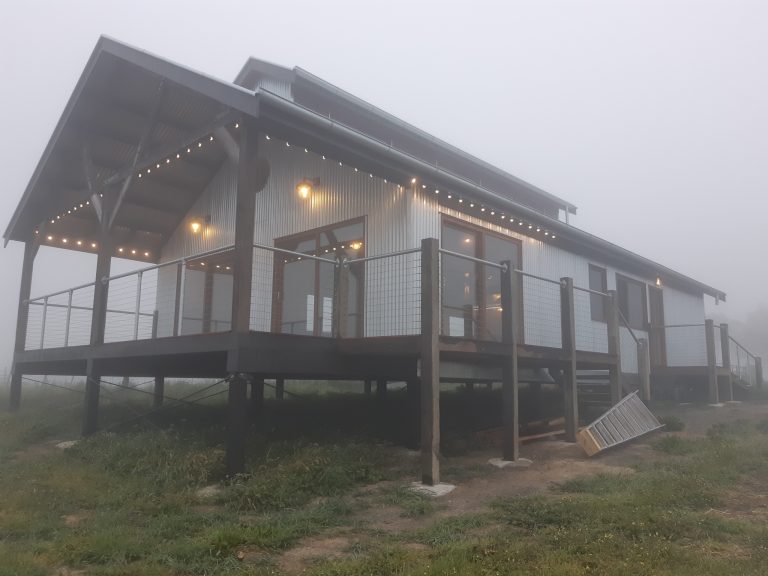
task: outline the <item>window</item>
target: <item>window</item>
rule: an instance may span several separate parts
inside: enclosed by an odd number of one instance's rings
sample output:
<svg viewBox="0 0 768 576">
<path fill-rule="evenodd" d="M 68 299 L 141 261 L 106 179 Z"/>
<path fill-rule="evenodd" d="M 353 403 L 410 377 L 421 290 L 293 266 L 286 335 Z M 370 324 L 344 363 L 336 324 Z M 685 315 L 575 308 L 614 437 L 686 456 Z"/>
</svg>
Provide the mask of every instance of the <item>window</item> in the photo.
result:
<svg viewBox="0 0 768 576">
<path fill-rule="evenodd" d="M 644 330 L 647 329 L 647 310 L 646 287 L 644 283 L 616 274 L 617 293 L 619 309 L 631 328 Z"/>
<path fill-rule="evenodd" d="M 356 220 L 274 241 L 276 247 L 290 250 L 293 254 L 275 252 L 275 266 L 273 314 L 273 330 L 282 333 L 323 336 L 331 336 L 333 332 L 334 306 L 334 267 L 331 263 L 343 257 L 352 259 L 365 256 L 364 234 L 365 230 L 364 220 Z M 346 323 L 348 336 L 358 336 L 362 334 L 363 275 L 364 267 L 350 267 Z M 328 264 L 309 258 L 302 258 L 299 253 L 329 260 Z"/>
<path fill-rule="evenodd" d="M 606 269 L 589 264 L 589 289 L 603 293 L 607 293 L 607 278 Z M 591 317 L 592 321 L 605 322 L 606 320 L 605 298 L 596 294 L 590 294 L 590 301 Z"/>
<path fill-rule="evenodd" d="M 446 335 L 495 341 L 501 341 L 501 316 L 500 269 L 450 255 L 443 255 L 441 263 L 442 271 L 442 333 Z M 518 240 L 498 235 L 451 219 L 444 219 L 441 234 L 443 248 L 460 254 L 493 262 L 511 261 L 513 268 L 520 268 L 521 256 L 521 246 Z"/>
</svg>

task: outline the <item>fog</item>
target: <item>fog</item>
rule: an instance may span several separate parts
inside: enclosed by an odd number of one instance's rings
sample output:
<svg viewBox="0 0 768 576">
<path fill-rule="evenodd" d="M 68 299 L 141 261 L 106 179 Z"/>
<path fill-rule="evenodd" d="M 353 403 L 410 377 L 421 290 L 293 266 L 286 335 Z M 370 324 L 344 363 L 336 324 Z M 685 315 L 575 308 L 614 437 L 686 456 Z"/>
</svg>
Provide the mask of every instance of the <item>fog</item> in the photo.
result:
<svg viewBox="0 0 768 576">
<path fill-rule="evenodd" d="M 544 1 L 332 1 L 231 2 L 161 1 L 5 2 L 0 9 L 0 106 L 2 110 L 0 222 L 5 228 L 100 33 L 220 78 L 232 80 L 248 56 L 303 68 L 437 136 L 579 206 L 572 224 L 725 291 L 729 301 L 711 312 L 743 321 L 761 307 L 768 307 L 765 217 L 768 207 L 768 3 L 757 1 Z M 94 257 L 43 247 L 35 263 L 33 296 L 93 279 Z M 0 253 L 0 315 L 0 371 L 11 362 L 23 247 L 13 242 Z"/>
</svg>

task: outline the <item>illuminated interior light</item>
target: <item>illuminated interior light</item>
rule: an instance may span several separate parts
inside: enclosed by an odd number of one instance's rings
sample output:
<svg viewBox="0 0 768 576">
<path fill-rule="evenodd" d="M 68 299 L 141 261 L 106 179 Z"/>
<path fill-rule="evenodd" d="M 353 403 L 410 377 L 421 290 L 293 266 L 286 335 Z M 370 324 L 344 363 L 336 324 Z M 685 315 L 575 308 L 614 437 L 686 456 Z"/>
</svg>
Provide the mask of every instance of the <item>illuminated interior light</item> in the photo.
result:
<svg viewBox="0 0 768 576">
<path fill-rule="evenodd" d="M 121 253 L 125 250 L 121 247 L 119 249 L 118 247 L 118 252 Z"/>
<path fill-rule="evenodd" d="M 82 246 L 83 242 L 80 240 L 79 240 L 75 243 L 79 246 Z"/>
<path fill-rule="evenodd" d="M 361 248 L 362 244 L 361 242 L 353 242 L 350 244 L 350 248 L 354 250 L 358 250 Z"/>
<path fill-rule="evenodd" d="M 51 235 L 47 236 L 47 240 L 50 241 L 54 240 L 53 239 L 53 236 L 49 236 Z"/>
<path fill-rule="evenodd" d="M 468 244 L 471 243 L 471 239 L 470 237 L 466 237 L 464 240 L 464 243 Z"/>
<path fill-rule="evenodd" d="M 91 243 L 91 248 L 95 249 L 97 246 L 97 244 L 95 243 Z"/>
<path fill-rule="evenodd" d="M 411 181 L 412 184 L 415 184 L 416 182 L 416 178 L 412 178 Z"/>
</svg>

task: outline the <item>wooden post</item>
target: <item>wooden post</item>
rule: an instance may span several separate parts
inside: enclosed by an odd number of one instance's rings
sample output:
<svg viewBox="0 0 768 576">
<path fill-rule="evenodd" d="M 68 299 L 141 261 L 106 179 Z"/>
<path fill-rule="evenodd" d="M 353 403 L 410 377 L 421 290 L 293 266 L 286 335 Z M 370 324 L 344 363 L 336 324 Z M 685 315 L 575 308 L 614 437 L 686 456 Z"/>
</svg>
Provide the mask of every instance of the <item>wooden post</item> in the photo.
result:
<svg viewBox="0 0 768 576">
<path fill-rule="evenodd" d="M 284 396 L 285 380 L 282 378 L 277 378 L 275 381 L 275 398 L 280 401 L 284 400 Z"/>
<path fill-rule="evenodd" d="M 85 396 L 84 408 L 81 431 L 83 436 L 88 436 L 94 433 L 98 430 L 98 409 L 100 390 L 100 375 L 97 371 L 93 360 L 89 358 L 86 365 L 86 373 Z"/>
<path fill-rule="evenodd" d="M 640 396 L 643 401 L 647 403 L 651 401 L 650 372 L 651 372 L 650 349 L 648 339 L 640 338 L 637 346 L 638 350 L 637 354 L 639 385 Z"/>
<path fill-rule="evenodd" d="M 411 378 L 406 383 L 407 407 L 407 429 L 406 446 L 410 449 L 415 450 L 419 448 L 420 420 L 420 380 L 417 378 Z"/>
<path fill-rule="evenodd" d="M 514 291 L 513 278 L 513 269 L 511 261 L 505 261 L 501 263 L 506 267 L 501 271 L 502 341 L 505 349 L 505 354 L 502 361 L 502 402 L 503 424 L 503 460 L 516 461 L 519 457 L 519 394 L 517 341 L 515 315 L 517 299 Z"/>
<path fill-rule="evenodd" d="M 421 349 L 420 353 L 421 399 L 421 463 L 422 483 L 435 486 L 440 480 L 439 458 L 440 440 L 440 420 L 439 397 L 440 390 L 439 323 L 440 316 L 439 303 L 439 243 L 437 239 L 428 238 L 421 241 Z"/>
<path fill-rule="evenodd" d="M 709 319 L 705 321 L 705 334 L 707 358 L 708 397 L 711 404 L 719 404 L 719 396 L 718 381 L 716 359 L 716 352 L 714 330 L 714 324 L 713 320 Z"/>
<path fill-rule="evenodd" d="M 161 407 L 164 401 L 164 388 L 165 380 L 164 376 L 159 375 L 155 377 L 154 381 L 153 400 L 153 407 L 157 408 Z"/>
<path fill-rule="evenodd" d="M 34 240 L 28 240 L 25 244 L 18 304 L 14 350 L 15 354 L 25 351 L 29 306 L 28 301 L 30 297 L 34 259 L 36 255 L 38 246 Z M 9 409 L 12 413 L 19 410 L 21 398 L 22 376 L 14 359 L 10 387 Z"/>
<path fill-rule="evenodd" d="M 579 419 L 578 413 L 577 366 L 575 345 L 576 341 L 575 336 L 574 289 L 572 278 L 561 278 L 561 316 L 562 348 L 566 358 L 566 365 L 563 372 L 563 384 L 565 419 L 565 441 L 570 442 L 576 442 Z"/>
<path fill-rule="evenodd" d="M 387 379 L 377 379 L 377 386 L 376 390 L 379 401 L 385 401 L 387 396 Z"/>
<path fill-rule="evenodd" d="M 234 262 L 233 273 L 232 326 L 234 332 L 250 332 L 250 318 L 255 217 L 255 198 L 257 183 L 257 169 L 258 133 L 256 125 L 250 121 L 244 121 L 239 128 L 240 145 L 236 199 Z"/>
<path fill-rule="evenodd" d="M 370 395 L 372 391 L 372 380 L 370 379 L 365 379 L 364 382 L 364 394 L 366 395 Z"/>
<path fill-rule="evenodd" d="M 263 414 L 264 400 L 264 390 L 265 384 L 264 379 L 253 377 L 251 381 L 251 397 L 250 401 L 251 413 L 251 418 L 256 421 L 260 420 Z"/>
<path fill-rule="evenodd" d="M 109 286 L 103 279 L 109 276 L 111 267 L 112 247 L 111 241 L 106 232 L 103 232 L 97 257 L 91 327 L 90 346 L 99 346 L 104 343 Z M 86 436 L 95 433 L 98 428 L 98 407 L 100 392 L 100 380 L 101 376 L 94 361 L 90 358 L 86 364 L 86 370 L 85 401 L 82 425 L 82 434 Z"/>
<path fill-rule="evenodd" d="M 202 333 L 210 333 L 212 328 L 213 287 L 214 281 L 214 274 L 210 269 L 206 269 L 204 276 L 203 303 L 202 322 Z"/>
<path fill-rule="evenodd" d="M 348 311 L 349 299 L 348 295 L 349 283 L 349 266 L 344 259 L 336 262 L 334 270 L 334 298 L 333 321 L 333 332 L 335 337 L 340 338 L 346 338 L 348 335 Z"/>
<path fill-rule="evenodd" d="M 608 353 L 613 357 L 614 363 L 609 369 L 609 374 L 611 402 L 614 406 L 621 400 L 623 393 L 621 378 L 621 347 L 618 302 L 616 291 L 608 291 L 608 296 L 604 299 L 605 304 L 608 342 Z"/>
<path fill-rule="evenodd" d="M 732 402 L 734 400 L 733 387 L 733 381 L 731 369 L 730 348 L 729 326 L 725 323 L 720 324 L 721 340 L 721 348 L 722 366 L 727 373 L 727 383 L 729 398 Z"/>
<path fill-rule="evenodd" d="M 762 362 L 761 357 L 755 357 L 756 384 L 757 389 L 761 389 L 763 386 L 763 373 Z"/>
<path fill-rule="evenodd" d="M 248 378 L 241 373 L 233 376 L 229 383 L 228 398 L 228 409 L 227 422 L 228 430 L 226 456 L 226 470 L 227 476 L 232 477 L 245 471 L 245 438 L 247 422 L 247 398 Z"/>
</svg>

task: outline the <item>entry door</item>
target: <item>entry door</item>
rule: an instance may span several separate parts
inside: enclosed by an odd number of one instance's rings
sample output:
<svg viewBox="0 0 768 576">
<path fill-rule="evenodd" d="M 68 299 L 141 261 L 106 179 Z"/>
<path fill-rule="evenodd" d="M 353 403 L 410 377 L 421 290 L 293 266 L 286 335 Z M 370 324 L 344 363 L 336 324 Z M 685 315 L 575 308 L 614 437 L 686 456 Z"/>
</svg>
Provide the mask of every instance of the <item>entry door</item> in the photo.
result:
<svg viewBox="0 0 768 576">
<path fill-rule="evenodd" d="M 655 286 L 649 286 L 649 301 L 650 323 L 651 326 L 649 335 L 650 359 L 652 367 L 666 366 L 666 340 L 665 342 L 663 291 Z"/>
<path fill-rule="evenodd" d="M 275 246 L 292 252 L 275 252 L 273 302 L 273 331 L 282 333 L 321 336 L 332 336 L 334 312 L 334 262 L 343 258 L 352 259 L 365 257 L 364 236 L 364 220 L 357 220 L 320 229 L 275 241 Z M 362 333 L 362 321 L 363 267 L 352 266 L 349 273 L 347 332 L 348 336 L 356 336 Z M 317 257 L 329 262 L 318 261 Z"/>
<path fill-rule="evenodd" d="M 445 254 L 442 259 L 442 333 L 446 335 L 482 340 L 501 341 L 501 315 L 500 270 L 478 262 Z M 521 245 L 517 240 L 450 219 L 443 220 L 441 241 L 443 248 L 470 257 L 493 262 L 511 261 L 513 268 L 520 268 L 521 256 Z M 522 325 L 522 315 L 518 314 L 518 330 Z"/>
</svg>

